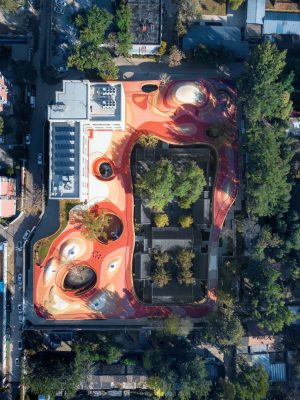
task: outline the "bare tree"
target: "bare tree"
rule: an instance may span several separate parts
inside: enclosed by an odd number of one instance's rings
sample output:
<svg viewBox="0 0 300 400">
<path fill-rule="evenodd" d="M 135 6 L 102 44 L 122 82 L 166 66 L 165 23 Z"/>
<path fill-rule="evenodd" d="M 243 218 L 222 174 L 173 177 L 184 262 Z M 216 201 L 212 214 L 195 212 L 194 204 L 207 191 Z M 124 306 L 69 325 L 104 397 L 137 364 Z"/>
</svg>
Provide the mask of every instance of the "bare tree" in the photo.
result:
<svg viewBox="0 0 300 400">
<path fill-rule="evenodd" d="M 38 186 L 34 183 L 31 190 L 26 187 L 24 189 L 23 198 L 23 200 L 21 194 L 17 199 L 18 201 L 21 206 L 20 207 L 21 211 L 22 211 L 27 214 L 36 214 L 41 213 L 42 209 L 43 200 L 44 194 L 43 188 Z"/>
<path fill-rule="evenodd" d="M 176 45 L 173 45 L 170 49 L 168 62 L 168 66 L 171 67 L 175 67 L 181 65 L 181 62 L 185 57 L 184 53 L 180 50 L 178 49 Z"/>
<path fill-rule="evenodd" d="M 160 84 L 164 86 L 168 84 L 171 78 L 170 75 L 169 75 L 166 73 L 162 73 L 160 75 L 159 74 Z"/>
</svg>

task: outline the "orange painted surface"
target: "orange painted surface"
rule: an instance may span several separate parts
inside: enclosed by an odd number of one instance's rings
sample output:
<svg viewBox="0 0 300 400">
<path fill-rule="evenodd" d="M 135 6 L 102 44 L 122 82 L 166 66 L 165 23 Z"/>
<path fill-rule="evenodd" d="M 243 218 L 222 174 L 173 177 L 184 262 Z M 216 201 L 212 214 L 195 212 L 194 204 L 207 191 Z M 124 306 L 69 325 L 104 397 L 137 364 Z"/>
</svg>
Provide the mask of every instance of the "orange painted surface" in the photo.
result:
<svg viewBox="0 0 300 400">
<path fill-rule="evenodd" d="M 133 218 L 134 203 L 130 167 L 130 154 L 140 134 L 152 134 L 167 142 L 177 144 L 192 144 L 199 143 L 212 146 L 216 151 L 218 161 L 213 198 L 213 223 L 211 249 L 217 251 L 220 231 L 227 213 L 236 197 L 238 187 L 237 140 L 235 120 L 235 92 L 229 82 L 217 79 L 193 81 L 174 81 L 152 93 L 144 93 L 141 89 L 144 84 L 155 84 L 159 85 L 159 81 L 135 82 L 122 82 L 126 98 L 126 132 L 112 132 L 110 143 L 102 157 L 113 164 L 113 178 L 104 182 L 92 175 L 89 184 L 105 193 L 105 198 L 96 202 L 95 206 L 100 211 L 105 209 L 119 217 L 123 224 L 123 231 L 119 239 L 105 244 L 98 241 L 89 241 L 80 233 L 81 225 L 71 217 L 67 227 L 53 242 L 45 259 L 42 264 L 34 266 L 34 302 L 37 315 L 50 319 L 73 320 L 113 318 L 135 318 L 166 315 L 172 312 L 193 317 L 206 315 L 215 303 L 214 281 L 209 282 L 209 289 L 206 303 L 198 305 L 176 306 L 154 306 L 141 304 L 134 294 L 132 271 L 132 262 L 135 240 Z M 84 294 L 77 296 L 63 289 L 63 280 L 71 266 L 84 264 L 93 269 L 97 275 L 96 285 Z M 218 139 L 209 138 L 205 133 L 207 126 L 225 117 L 232 126 L 232 133 L 229 137 Z M 74 259 L 67 259 L 65 253 L 70 243 L 74 243 L 79 253 Z M 191 100 L 191 89 L 202 94 L 195 102 Z M 102 136 L 102 131 L 90 131 L 90 142 L 96 135 Z M 90 173 L 93 174 L 95 157 L 90 158 Z M 97 149 L 92 148 L 90 143 L 90 153 L 96 153 Z"/>
</svg>

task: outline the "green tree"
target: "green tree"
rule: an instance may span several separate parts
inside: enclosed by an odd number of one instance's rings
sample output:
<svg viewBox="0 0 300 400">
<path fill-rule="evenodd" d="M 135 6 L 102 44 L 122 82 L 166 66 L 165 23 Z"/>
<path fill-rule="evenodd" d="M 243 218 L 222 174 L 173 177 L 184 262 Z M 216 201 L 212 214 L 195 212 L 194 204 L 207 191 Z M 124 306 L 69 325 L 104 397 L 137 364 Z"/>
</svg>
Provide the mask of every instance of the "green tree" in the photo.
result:
<svg viewBox="0 0 300 400">
<path fill-rule="evenodd" d="M 193 250 L 188 248 L 182 248 L 177 252 L 176 259 L 176 263 L 179 269 L 178 278 L 177 276 L 178 281 L 180 284 L 189 285 L 193 285 L 195 282 L 195 278 L 194 278 L 192 270 L 193 266 L 193 259 L 195 258 L 195 254 Z"/>
<path fill-rule="evenodd" d="M 183 228 L 189 228 L 193 223 L 193 219 L 191 215 L 181 215 L 178 220 L 179 225 Z"/>
<path fill-rule="evenodd" d="M 220 378 L 217 385 L 216 392 L 216 399 L 219 400 L 236 400 L 236 389 L 234 383 L 230 382 L 228 379 L 224 379 Z"/>
<path fill-rule="evenodd" d="M 161 288 L 165 286 L 170 282 L 171 278 L 171 274 L 166 270 L 164 266 L 162 266 L 156 265 L 152 274 L 151 277 L 154 283 Z"/>
<path fill-rule="evenodd" d="M 211 382 L 207 378 L 207 373 L 204 361 L 197 355 L 193 360 L 185 362 L 181 365 L 182 375 L 178 392 L 178 396 L 180 400 L 187 400 L 192 399 L 202 400 L 203 398 L 207 398 L 211 388 Z"/>
<path fill-rule="evenodd" d="M 131 33 L 132 15 L 132 10 L 130 5 L 123 0 L 122 0 L 118 8 L 117 8 L 115 20 L 117 28 L 117 50 L 120 55 L 126 57 L 128 56 L 132 47 L 133 37 Z"/>
<path fill-rule="evenodd" d="M 114 63 L 112 58 L 110 54 L 107 50 L 102 48 L 98 48 L 92 45 L 88 45 L 84 47 L 79 45 L 76 45 L 73 52 L 68 59 L 68 66 L 73 67 L 81 71 L 90 70 L 96 70 L 100 78 L 104 80 L 116 80 L 118 77 L 118 67 Z"/>
<path fill-rule="evenodd" d="M 191 322 L 190 318 L 186 317 L 181 317 L 174 314 L 170 314 L 168 317 L 163 319 L 162 333 L 167 336 L 180 336 L 184 337 L 188 336 L 193 327 L 193 323 Z"/>
<path fill-rule="evenodd" d="M 103 350 L 101 358 L 104 361 L 109 364 L 113 364 L 115 362 L 119 361 L 122 356 L 122 352 L 120 348 L 112 344 L 107 344 Z"/>
<path fill-rule="evenodd" d="M 253 253 L 258 260 L 263 260 L 265 257 L 265 251 L 271 248 L 275 248 L 280 246 L 282 244 L 282 240 L 280 238 L 277 234 L 273 234 L 270 226 L 266 225 L 262 227 L 262 228 L 256 241 L 255 246 L 253 250 Z"/>
<path fill-rule="evenodd" d="M 169 222 L 169 219 L 167 214 L 163 213 L 159 213 L 154 216 L 154 221 L 156 226 L 160 228 L 167 226 L 168 226 Z"/>
<path fill-rule="evenodd" d="M 192 22 L 196 19 L 200 18 L 202 9 L 201 5 L 199 0 L 175 0 L 178 7 L 176 25 L 176 30 L 179 37 L 183 36 L 187 31 Z"/>
<path fill-rule="evenodd" d="M 293 78 L 292 74 L 285 76 L 284 71 L 286 64 L 286 51 L 278 51 L 276 45 L 266 42 L 255 47 L 249 56 L 245 65 L 245 71 L 238 84 L 239 95 L 239 99 L 244 109 L 247 118 L 252 122 L 261 121 L 265 119 L 279 118 L 285 120 L 290 116 L 292 109 L 292 104 L 290 98 L 292 88 L 291 83 Z"/>
<path fill-rule="evenodd" d="M 96 346 L 86 343 L 74 346 L 74 352 L 67 356 L 64 354 L 51 353 L 47 352 L 47 354 L 40 353 L 27 359 L 29 373 L 25 377 L 25 383 L 32 393 L 37 395 L 42 393 L 55 399 L 57 392 L 63 391 L 65 399 L 71 399 L 75 394 L 78 389 L 81 382 L 85 380 L 95 362 L 99 360 L 99 355 L 95 352 Z"/>
<path fill-rule="evenodd" d="M 249 280 L 248 295 L 249 301 L 250 313 L 256 320 L 259 326 L 266 328 L 275 333 L 281 331 L 285 325 L 288 325 L 295 319 L 292 315 L 286 304 L 286 294 L 280 281 L 281 279 L 281 273 L 267 265 L 256 264 L 250 263 L 247 272 Z"/>
<path fill-rule="evenodd" d="M 173 192 L 173 188 L 175 180 L 174 168 L 170 160 L 162 159 L 152 165 L 150 169 L 142 176 L 138 180 L 136 184 L 136 188 L 139 195 L 147 202 L 148 206 L 157 212 L 162 212 L 164 208 L 168 203 L 172 201 L 174 196 Z"/>
<path fill-rule="evenodd" d="M 276 140 L 276 130 L 280 130 L 280 127 L 264 126 L 253 126 L 247 131 L 248 169 L 246 174 L 247 182 L 247 186 L 246 190 L 247 196 L 247 208 L 250 213 L 259 217 L 270 216 L 287 211 L 290 197 L 291 185 L 287 179 L 290 168 L 289 163 L 281 157 L 281 149 L 280 142 Z"/>
<path fill-rule="evenodd" d="M 161 44 L 159 49 L 158 52 L 159 57 L 162 58 L 166 52 L 167 48 L 167 42 L 163 41 L 161 41 Z"/>
<path fill-rule="evenodd" d="M 146 148 L 152 149 L 156 148 L 159 142 L 159 139 L 158 139 L 154 136 L 150 134 L 144 134 L 139 137 L 138 142 L 140 145 Z"/>
<path fill-rule="evenodd" d="M 0 116 L 0 135 L 2 135 L 4 130 L 4 120 L 2 116 Z"/>
<path fill-rule="evenodd" d="M 78 29 L 80 34 L 80 39 L 81 45 L 91 44 L 96 47 L 103 44 L 105 38 L 105 34 L 107 30 L 111 24 L 113 19 L 112 15 L 104 8 L 100 8 L 94 5 L 94 6 L 87 10 L 82 13 L 78 14 L 75 20 L 75 25 Z"/>
<path fill-rule="evenodd" d="M 236 395 L 237 400 L 264 400 L 266 399 L 269 387 L 268 378 L 268 374 L 262 366 L 254 366 L 252 367 L 248 366 L 244 366 L 241 371 L 238 375 L 236 381 Z"/>
<path fill-rule="evenodd" d="M 81 231 L 86 238 L 90 240 L 101 240 L 106 241 L 108 238 L 107 228 L 110 226 L 111 216 L 103 212 L 97 215 L 90 210 L 85 210 L 81 212 L 81 216 L 82 226 Z"/>
<path fill-rule="evenodd" d="M 217 310 L 208 315 L 207 322 L 203 327 L 203 329 L 199 332 L 194 332 L 192 336 L 193 343 L 197 344 L 202 343 L 208 343 L 223 350 L 234 345 L 239 345 L 244 334 L 244 331 L 240 319 L 235 311 L 233 299 L 229 295 L 225 295 L 222 302 L 221 293 L 218 296 Z"/>
<path fill-rule="evenodd" d="M 191 161 L 183 165 L 177 174 L 176 179 L 176 184 L 174 188 L 175 194 L 179 199 L 179 206 L 186 209 L 190 208 L 193 203 L 197 201 L 201 194 L 206 184 L 206 182 L 203 170 L 193 161 Z"/>
</svg>

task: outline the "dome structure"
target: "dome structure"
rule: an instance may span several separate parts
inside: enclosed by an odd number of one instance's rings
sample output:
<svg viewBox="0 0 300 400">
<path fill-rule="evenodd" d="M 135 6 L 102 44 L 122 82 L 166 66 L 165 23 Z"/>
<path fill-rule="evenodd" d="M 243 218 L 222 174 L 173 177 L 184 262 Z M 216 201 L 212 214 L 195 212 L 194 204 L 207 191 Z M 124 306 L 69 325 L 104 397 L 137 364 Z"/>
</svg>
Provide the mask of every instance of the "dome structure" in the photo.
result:
<svg viewBox="0 0 300 400">
<path fill-rule="evenodd" d="M 184 104 L 189 104 L 196 105 L 203 102 L 204 96 L 202 91 L 199 85 L 194 83 L 189 82 L 187 83 L 180 83 L 174 87 L 173 95 L 173 99 L 177 102 L 175 103 Z"/>
</svg>

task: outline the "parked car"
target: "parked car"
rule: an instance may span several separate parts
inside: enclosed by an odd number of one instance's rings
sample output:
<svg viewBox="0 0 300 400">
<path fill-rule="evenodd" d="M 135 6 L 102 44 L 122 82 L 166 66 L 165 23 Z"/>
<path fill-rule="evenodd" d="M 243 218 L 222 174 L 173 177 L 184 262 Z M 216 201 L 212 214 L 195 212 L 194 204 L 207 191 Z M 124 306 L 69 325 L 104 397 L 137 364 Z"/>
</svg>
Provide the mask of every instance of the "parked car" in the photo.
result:
<svg viewBox="0 0 300 400">
<path fill-rule="evenodd" d="M 16 248 L 18 251 L 22 251 L 23 250 L 23 246 L 22 241 L 18 241 L 17 244 Z"/>
<path fill-rule="evenodd" d="M 22 275 L 20 272 L 17 277 L 18 284 L 21 285 L 22 285 Z"/>
<path fill-rule="evenodd" d="M 21 314 L 19 314 L 19 323 L 22 324 L 23 324 L 23 315 Z"/>
<path fill-rule="evenodd" d="M 19 340 L 18 343 L 18 350 L 20 350 L 20 352 L 23 348 L 23 344 L 22 340 Z"/>
<path fill-rule="evenodd" d="M 31 136 L 28 132 L 25 136 L 25 141 L 26 145 L 30 145 L 31 141 Z"/>
<path fill-rule="evenodd" d="M 37 161 L 38 165 L 42 165 L 43 163 L 43 157 L 42 153 L 38 153 Z"/>
<path fill-rule="evenodd" d="M 55 7 L 54 8 L 54 12 L 55 12 L 62 15 L 64 14 L 64 10 L 61 8 L 57 6 Z"/>
<path fill-rule="evenodd" d="M 30 234 L 30 230 L 26 230 L 26 231 L 23 236 L 23 241 L 26 241 L 28 238 Z"/>
<path fill-rule="evenodd" d="M 15 364 L 16 366 L 20 366 L 20 360 L 18 356 L 16 359 L 15 357 Z"/>
<path fill-rule="evenodd" d="M 66 65 L 62 65 L 58 67 L 57 66 L 57 71 L 61 73 L 63 73 L 68 71 L 68 66 Z"/>
<path fill-rule="evenodd" d="M 63 0 L 55 0 L 55 4 L 60 7 L 65 7 L 66 6 L 66 2 Z"/>
<path fill-rule="evenodd" d="M 23 307 L 21 303 L 19 304 L 18 305 L 18 310 L 19 314 L 22 314 L 23 312 Z"/>
<path fill-rule="evenodd" d="M 30 96 L 30 105 L 33 110 L 35 107 L 35 96 L 31 95 Z"/>
</svg>

